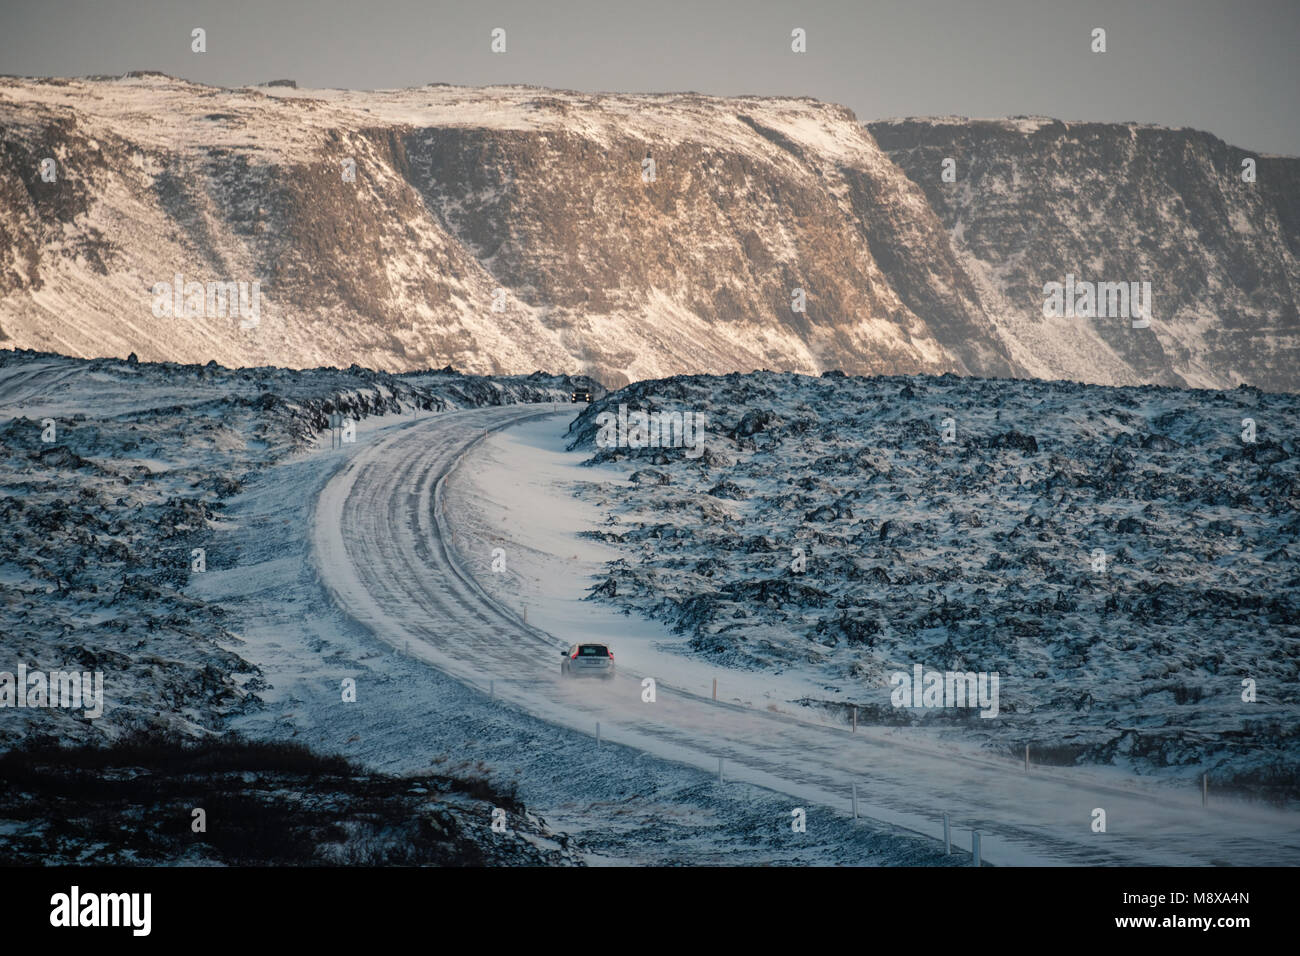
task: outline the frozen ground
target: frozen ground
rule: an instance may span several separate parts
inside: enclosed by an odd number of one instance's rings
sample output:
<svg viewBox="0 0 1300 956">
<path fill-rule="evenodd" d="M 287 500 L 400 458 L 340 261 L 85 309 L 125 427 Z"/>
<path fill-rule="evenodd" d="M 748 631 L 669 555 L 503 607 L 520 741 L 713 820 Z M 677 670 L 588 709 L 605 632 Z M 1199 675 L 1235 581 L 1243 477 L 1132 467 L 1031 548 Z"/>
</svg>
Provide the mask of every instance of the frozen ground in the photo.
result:
<svg viewBox="0 0 1300 956">
<path fill-rule="evenodd" d="M 653 703 L 642 694 L 646 675 L 620 658 L 619 677 L 609 685 L 560 681 L 557 654 L 575 631 L 601 631 L 609 621 L 584 622 L 581 600 L 550 610 L 572 632 L 557 636 L 538 626 L 538 607 L 513 609 L 484 590 L 492 585 L 491 550 L 515 553 L 513 528 L 489 529 L 482 515 L 518 508 L 518 525 L 532 527 L 532 548 L 555 536 L 555 501 L 505 483 L 506 500 L 484 506 L 483 495 L 465 492 L 490 470 L 473 454 L 460 465 L 459 453 L 488 428 L 506 424 L 519 412 L 471 412 L 475 429 L 444 415 L 385 438 L 358 452 L 354 465 L 331 479 L 319 498 L 315 547 L 321 576 L 340 607 L 384 642 L 500 699 L 503 707 L 522 710 L 591 738 L 599 721 L 602 739 L 708 772 L 723 758 L 727 780 L 751 783 L 837 816 L 847 809 L 855 785 L 861 812 L 872 819 L 938 837 L 942 812 L 951 811 L 962 842 L 973 825 L 983 832 L 985 857 L 996 862 L 1196 864 L 1260 861 L 1295 863 L 1300 834 L 1297 816 L 1218 797 L 1208 814 L 1193 791 L 1153 787 L 1117 768 L 1035 768 L 1026 776 L 1012 762 L 953 744 L 910 739 L 884 728 L 835 726 L 699 693 L 717 668 L 706 664 L 691 679 L 684 663 L 678 665 L 683 687 L 661 678 Z M 573 528 L 550 551 L 516 563 L 521 580 L 505 586 L 523 593 L 539 565 L 551 581 L 575 553 Z M 518 475 L 548 465 L 529 454 L 503 464 Z M 1106 834 L 1091 831 L 1092 811 L 1100 806 L 1110 815 Z M 504 742 L 511 760 L 550 758 Z M 551 523 L 552 533 L 536 529 L 536 517 Z M 667 848 L 671 859 L 688 851 L 684 845 Z M 556 434 L 571 410 L 556 414 Z"/>
<path fill-rule="evenodd" d="M 954 864 L 933 840 L 921 838 L 907 818 L 853 825 L 846 796 L 808 780 L 791 791 L 758 764 L 741 764 L 742 750 L 668 732 L 640 733 L 620 710 L 628 691 L 639 701 L 639 686 L 622 684 L 604 699 L 564 692 L 557 681 L 558 647 L 549 636 L 527 626 L 486 596 L 446 547 L 442 521 L 460 506 L 449 502 L 435 518 L 435 488 L 464 450 L 489 430 L 536 414 L 526 409 L 507 408 L 429 417 L 374 436 L 339 470 L 317 469 L 322 485 L 310 519 L 312 564 L 294 590 L 303 595 L 326 589 L 333 607 L 294 607 L 282 596 L 251 600 L 247 620 L 263 608 L 272 618 L 253 627 L 275 644 L 253 652 L 273 682 L 291 688 L 292 730 L 281 723 L 268 734 L 308 733 L 311 740 L 385 768 L 411 770 L 429 765 L 482 768 L 518 782 L 522 799 L 553 827 L 573 835 L 587 851 L 587 862 L 726 863 Z M 338 679 L 356 675 L 358 704 L 338 704 Z M 791 831 L 791 811 L 803 806 L 810 822 L 806 834 Z M 275 581 L 270 565 L 248 571 L 260 581 Z M 715 780 L 718 754 L 728 761 L 723 784 Z M 238 583 L 224 600 L 238 601 L 249 589 Z M 294 507 L 312 507 L 305 487 Z M 265 713 L 244 723 L 250 728 L 266 722 Z M 596 721 L 602 721 L 601 746 L 594 740 Z"/>
<path fill-rule="evenodd" d="M 562 451 L 574 407 L 505 407 L 555 396 L 558 382 L 430 376 L 418 383 L 351 370 L 297 373 L 84 363 L 27 354 L 1 364 L 8 521 L 0 570 L 17 585 L 6 591 L 6 629 L 29 662 L 53 667 L 84 647 L 101 656 L 110 677 L 110 708 L 99 722 L 47 711 L 0 713 L 10 740 L 40 732 L 71 741 L 153 726 L 198 735 L 231 728 L 270 741 L 291 739 L 393 773 L 443 772 L 517 785 L 523 803 L 588 862 L 953 864 L 936 843 L 942 811 L 951 811 L 959 847 L 980 827 L 986 860 L 1013 863 L 1295 863 L 1300 840 L 1295 815 L 1216 798 L 1208 815 L 1188 790 L 1154 790 L 1123 768 L 1037 767 L 1027 776 L 974 740 L 864 722 L 854 737 L 830 710 L 798 706 L 827 676 L 814 666 L 737 669 L 615 604 L 583 600 L 587 587 L 631 555 L 627 542 L 580 536 L 628 503 L 627 463 L 575 468 L 590 450 Z M 610 687 L 559 683 L 558 648 L 580 634 L 609 634 L 617 623 L 620 676 Z M 357 416 L 356 442 L 333 449 L 320 428 L 333 406 Z M 174 563 L 196 543 L 207 548 L 207 571 L 176 577 Z M 48 414 L 67 427 L 64 447 L 44 448 L 38 424 Z M 1090 810 L 1101 805 L 1111 814 L 1108 834 L 1090 832 Z M 91 612 L 111 614 L 115 628 L 86 631 L 82 619 Z M 179 500 L 195 512 L 192 525 L 177 525 L 166 511 Z M 116 481 L 141 499 L 119 502 L 96 486 Z M 569 483 L 578 475 L 599 482 L 576 501 Z M 655 703 L 642 699 L 642 676 L 660 679 Z M 806 834 L 789 828 L 795 806 L 809 813 Z M 849 818 L 854 784 L 865 821 Z M 341 697 L 343 680 L 356 680 L 356 702 Z M 492 548 L 507 561 L 504 574 L 491 572 Z M 720 677 L 719 702 L 709 700 L 714 676 Z M 72 507 L 84 486 L 96 496 Z"/>
<path fill-rule="evenodd" d="M 199 733 L 220 727 L 228 717 L 257 708 L 262 679 L 241 652 L 227 609 L 196 597 L 205 574 L 218 574 L 244 562 L 226 508 L 264 469 L 281 464 L 289 476 L 299 455 L 330 440 L 326 427 L 333 411 L 359 421 L 360 434 L 372 427 L 373 417 L 555 398 L 569 393 L 568 380 L 545 377 L 485 378 L 440 372 L 392 376 L 359 369 L 299 371 L 140 364 L 117 360 L 77 360 L 38 353 L 5 351 L 0 353 L 0 607 L 10 673 L 21 658 L 33 670 L 75 669 L 105 672 L 106 714 L 87 721 L 78 709 L 7 709 L 0 712 L 0 744 L 45 734 L 72 742 L 112 740 L 134 731 Z M 292 530 L 260 523 L 259 533 L 283 536 Z M 205 572 L 194 571 L 195 549 L 202 549 Z"/>
<path fill-rule="evenodd" d="M 611 526 L 610 515 L 599 506 L 601 488 L 625 486 L 630 469 L 615 464 L 589 465 L 585 454 L 566 450 L 568 416 L 539 419 L 492 434 L 468 454 L 465 466 L 450 478 L 447 492 L 456 501 L 451 524 L 464 551 L 465 565 L 493 597 L 513 607 L 531 623 L 566 642 L 617 640 L 616 664 L 712 697 L 712 678 L 720 677 L 719 699 L 833 724 L 834 720 L 819 713 L 807 713 L 796 701 L 826 690 L 813 673 L 790 669 L 775 673 L 732 670 L 690 658 L 689 636 L 673 632 L 665 622 L 634 614 L 607 602 L 590 602 L 590 589 L 607 578 L 609 565 L 623 561 L 623 551 L 592 533 Z M 505 552 L 494 573 L 493 549 Z"/>
<path fill-rule="evenodd" d="M 742 784 L 717 784 L 711 772 L 653 758 L 535 718 L 464 684 L 361 625 L 323 588 L 311 544 L 318 497 L 333 476 L 391 434 L 449 449 L 476 439 L 483 426 L 454 410 L 568 396 L 568 380 L 543 377 L 488 379 L 444 373 L 389 377 L 360 370 L 297 372 L 72 360 L 34 353 L 0 353 L 0 434 L 3 438 L 3 622 L 10 672 L 19 660 L 48 670 L 78 664 L 105 670 L 105 714 L 95 721 L 57 709 L 0 709 L 2 746 L 39 738 L 65 744 L 113 742 L 137 730 L 203 737 L 230 729 L 270 742 L 288 740 L 398 774 L 442 773 L 516 789 L 531 818 L 511 825 L 525 842 L 548 832 L 586 863 L 803 863 L 959 865 L 969 856 L 943 857 L 933 841 L 885 824 L 854 825 L 843 807 L 809 809 L 808 833 L 792 834 L 789 798 Z M 335 449 L 323 428 L 334 409 L 356 418 L 356 442 Z M 60 858 L 94 861 L 96 850 L 69 837 L 59 848 Z M 206 571 L 189 572 L 191 547 L 206 549 Z M 342 702 L 342 679 L 358 681 L 356 703 Z M 56 419 L 56 441 L 40 441 L 45 417 Z M 381 489 L 362 488 L 359 497 L 381 507 Z M 16 834 L 37 832 L 26 808 Z M 459 625 L 446 619 L 434 622 L 449 639 Z M 446 434 L 425 432 L 446 414 Z M 130 847 L 117 847 L 115 859 L 130 859 Z M 330 805 L 324 792 L 306 804 Z"/>
<path fill-rule="evenodd" d="M 571 429 L 561 455 L 554 436 L 520 436 L 549 450 L 536 460 L 567 463 L 552 479 L 560 503 L 515 508 L 521 543 L 552 531 L 531 517 L 567 509 L 566 524 L 586 534 L 584 581 L 571 580 L 607 608 L 664 625 L 656 635 L 637 624 L 619 644 L 713 667 L 723 689 L 786 709 L 797 703 L 843 726 L 855 705 L 861 724 L 902 727 L 1012 757 L 1029 745 L 1037 763 L 1108 766 L 1192 788 L 1208 770 L 1212 785 L 1263 798 L 1290 800 L 1300 795 L 1300 569 L 1297 563 L 1300 399 L 1243 388 L 1224 392 L 925 377 L 868 379 L 759 374 L 641 382 L 597 402 Z M 919 664 L 932 669 L 1000 673 L 1000 712 L 994 720 L 955 708 L 919 713 L 891 706 L 889 675 Z M 679 449 L 597 449 L 595 416 L 622 403 L 631 409 L 699 411 L 709 417 L 706 452 L 693 461 Z M 1254 422 L 1255 442 L 1242 441 L 1243 419 Z M 1242 700 L 1246 680 L 1253 682 L 1257 700 Z M 951 419 L 953 442 L 942 440 L 943 420 Z"/>
</svg>

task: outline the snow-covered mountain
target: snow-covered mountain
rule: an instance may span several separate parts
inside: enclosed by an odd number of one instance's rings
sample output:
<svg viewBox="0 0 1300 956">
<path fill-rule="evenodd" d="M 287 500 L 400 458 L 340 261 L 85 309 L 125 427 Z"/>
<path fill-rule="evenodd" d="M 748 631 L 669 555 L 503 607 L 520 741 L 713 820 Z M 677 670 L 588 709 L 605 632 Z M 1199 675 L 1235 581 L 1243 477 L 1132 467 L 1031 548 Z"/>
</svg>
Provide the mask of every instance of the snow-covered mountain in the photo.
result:
<svg viewBox="0 0 1300 956">
<path fill-rule="evenodd" d="M 1296 391 L 1300 338 L 1300 160 L 1256 155 L 1195 130 L 1020 118 L 1002 121 L 919 119 L 868 124 L 878 143 L 922 190 L 950 236 L 960 266 L 976 287 L 985 313 L 995 316 L 1014 360 L 1039 377 L 1068 377 L 1095 383 L 1190 385 L 1215 388 L 1244 383 L 1271 390 Z M 1042 285 L 1070 274 L 1088 281 L 1151 282 L 1154 304 L 1150 330 L 1140 331 L 1117 319 L 1043 320 Z M 940 173 L 944 159 L 953 159 L 954 183 L 943 183 Z M 1092 367 L 1081 375 L 1080 358 Z"/>
<path fill-rule="evenodd" d="M 438 85 L 399 91 L 301 90 L 289 85 L 220 90 L 152 73 L 118 78 L 0 80 L 0 344 L 76 355 L 248 365 L 362 366 L 397 371 L 448 365 L 481 373 L 588 372 L 611 384 L 670 374 L 754 369 L 1059 377 L 1106 384 L 1155 383 L 1295 389 L 1300 160 L 1259 158 L 1257 183 L 1241 183 L 1238 152 L 1199 132 L 1041 122 L 904 121 L 863 127 L 848 109 L 807 99 L 715 98 L 693 94 L 593 95 L 526 87 L 460 88 Z M 1043 318 L 1043 285 L 1071 276 L 1092 281 L 1153 283 L 1151 327 L 1136 329 L 1123 319 Z M 183 281 L 261 283 L 256 326 L 205 300 L 207 315 L 155 316 L 155 285 Z M 941 182 L 941 161 L 952 153 L 957 181 Z M 807 311 L 791 308 L 801 289 Z"/>
</svg>

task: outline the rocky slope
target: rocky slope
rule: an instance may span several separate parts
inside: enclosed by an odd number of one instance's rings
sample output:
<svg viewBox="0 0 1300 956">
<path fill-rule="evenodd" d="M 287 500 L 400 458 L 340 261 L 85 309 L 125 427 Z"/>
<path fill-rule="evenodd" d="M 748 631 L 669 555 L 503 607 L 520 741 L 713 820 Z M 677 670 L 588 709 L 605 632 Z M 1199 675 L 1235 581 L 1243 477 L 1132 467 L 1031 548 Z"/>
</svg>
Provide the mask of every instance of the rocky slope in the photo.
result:
<svg viewBox="0 0 1300 956">
<path fill-rule="evenodd" d="M 805 99 L 713 98 L 693 94 L 590 95 L 523 87 L 355 92 L 274 87 L 218 90 L 154 74 L 79 80 L 0 79 L 0 344 L 73 354 L 245 365 L 361 365 L 395 371 L 449 365 L 481 373 L 587 372 L 611 384 L 669 374 L 753 369 L 1060 377 L 1103 383 L 1158 382 L 1293 389 L 1297 228 L 1295 160 L 1263 160 L 1253 191 L 1231 180 L 1233 151 L 1202 134 L 1096 126 L 1082 145 L 1021 126 L 950 123 L 972 143 L 960 156 L 959 206 L 930 180 L 937 123 L 863 127 L 847 109 Z M 1072 271 L 1108 281 L 1151 279 L 1157 307 L 1149 330 L 1089 320 L 1043 320 L 1041 286 Z M 154 316 L 152 288 L 180 273 L 186 282 L 260 281 L 263 305 L 255 329 L 225 314 L 181 319 Z M 1008 172 L 1037 162 L 1053 149 L 1056 170 L 1028 192 L 1003 189 Z M 790 308 L 795 288 L 806 294 L 806 312 Z M 45 158 L 54 160 L 54 182 L 39 174 Z M 345 160 L 355 161 L 355 182 L 344 181 Z M 654 180 L 642 179 L 645 158 L 654 160 Z M 1099 229 L 1094 213 L 1117 216 Z M 985 149 L 990 169 L 975 172 Z"/>
<path fill-rule="evenodd" d="M 1196 130 L 1023 119 L 1003 121 L 901 120 L 868 124 L 878 143 L 921 189 L 951 237 L 958 261 L 977 289 L 986 313 L 999 316 L 1014 358 L 1038 376 L 1053 377 L 1070 364 L 1066 352 L 1088 354 L 1096 365 L 1092 374 L 1065 376 L 1100 383 L 1144 383 L 1217 387 L 1245 382 L 1270 390 L 1296 390 L 1300 334 L 1300 160 L 1255 155 Z M 1043 320 L 1043 283 L 1063 280 L 1067 272 L 1092 281 L 1151 281 L 1155 315 L 1148 331 L 1114 319 Z M 954 160 L 955 183 L 943 183 L 940 170 L 946 157 Z M 1242 181 L 1243 159 L 1255 160 L 1255 182 Z"/>
</svg>

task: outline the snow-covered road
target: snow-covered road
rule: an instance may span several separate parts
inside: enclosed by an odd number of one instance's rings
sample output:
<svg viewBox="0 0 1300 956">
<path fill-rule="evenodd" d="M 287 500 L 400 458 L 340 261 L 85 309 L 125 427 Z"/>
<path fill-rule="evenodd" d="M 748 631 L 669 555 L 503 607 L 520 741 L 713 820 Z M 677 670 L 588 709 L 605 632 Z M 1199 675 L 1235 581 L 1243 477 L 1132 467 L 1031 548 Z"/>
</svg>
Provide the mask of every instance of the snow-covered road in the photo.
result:
<svg viewBox="0 0 1300 956">
<path fill-rule="evenodd" d="M 312 545 L 320 577 L 341 608 L 383 640 L 447 673 L 543 720 L 594 734 L 599 721 L 601 738 L 715 772 L 721 757 L 725 778 L 757 784 L 800 801 L 848 811 L 855 784 L 861 815 L 939 838 L 943 812 L 952 813 L 954 843 L 968 848 L 971 828 L 980 829 L 985 860 L 1010 864 L 1291 864 L 1300 863 L 1300 822 L 1296 815 L 1219 800 L 1204 809 L 1196 798 L 1113 773 L 1036 768 L 1026 776 L 1014 763 L 971 752 L 933 747 L 864 728 L 856 733 L 782 713 L 720 701 L 686 691 L 678 675 L 659 681 L 654 703 L 643 701 L 642 675 L 623 665 L 614 683 L 559 681 L 559 652 L 569 641 L 541 630 L 492 597 L 464 568 L 467 549 L 489 546 L 483 540 L 464 540 L 448 517 L 457 514 L 457 503 L 445 494 L 444 482 L 469 448 L 488 433 L 549 414 L 560 430 L 566 409 L 510 406 L 440 414 L 388 433 L 358 451 L 325 487 L 316 506 Z M 1106 811 L 1107 833 L 1092 832 L 1094 807 Z M 709 672 L 702 664 L 694 688 L 707 686 Z"/>
</svg>

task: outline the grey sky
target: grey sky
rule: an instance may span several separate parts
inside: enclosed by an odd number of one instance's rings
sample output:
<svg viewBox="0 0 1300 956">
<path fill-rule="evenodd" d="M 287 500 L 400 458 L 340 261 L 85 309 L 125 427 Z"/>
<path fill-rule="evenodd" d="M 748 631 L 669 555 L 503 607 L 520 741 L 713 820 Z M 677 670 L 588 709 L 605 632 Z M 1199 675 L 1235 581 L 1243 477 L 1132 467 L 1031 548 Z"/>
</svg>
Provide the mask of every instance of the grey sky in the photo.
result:
<svg viewBox="0 0 1300 956">
<path fill-rule="evenodd" d="M 1065 119 L 1147 122 L 1206 129 L 1238 147 L 1300 156 L 1300 0 L 991 0 L 800 0 L 519 0 L 444 2 L 433 0 L 261 0 L 0 0 L 0 73 L 64 77 L 152 68 L 205 83 L 234 86 L 288 77 L 305 86 L 372 88 L 417 86 L 436 81 L 458 84 L 526 83 L 581 90 L 654 91 L 692 90 L 716 94 L 808 95 L 848 106 L 864 121 L 902 115 L 956 114 L 981 117 L 1039 113 Z M 491 54 L 488 33 L 497 25 L 508 30 L 508 53 Z M 190 29 L 207 29 L 208 53 L 190 53 Z M 1108 53 L 1089 52 L 1091 28 L 1106 28 Z M 790 53 L 790 30 L 807 29 L 808 53 Z"/>
</svg>

